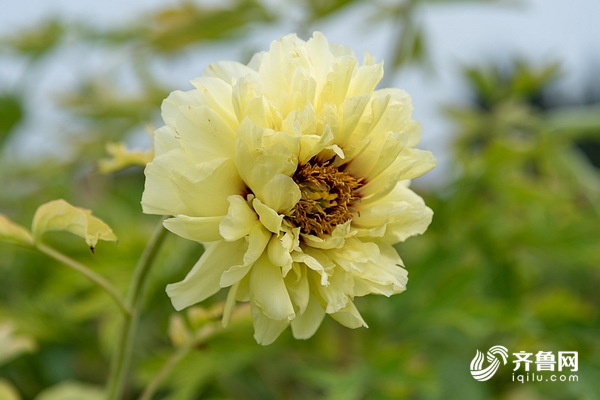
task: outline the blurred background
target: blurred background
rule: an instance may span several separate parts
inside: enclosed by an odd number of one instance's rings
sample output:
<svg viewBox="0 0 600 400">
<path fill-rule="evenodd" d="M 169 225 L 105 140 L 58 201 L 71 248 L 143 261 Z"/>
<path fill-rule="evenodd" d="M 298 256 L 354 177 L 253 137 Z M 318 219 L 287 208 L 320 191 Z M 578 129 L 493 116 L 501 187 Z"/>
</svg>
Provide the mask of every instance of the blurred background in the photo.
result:
<svg viewBox="0 0 600 400">
<path fill-rule="evenodd" d="M 140 200 L 144 182 L 142 166 L 150 146 L 152 130 L 161 125 L 160 103 L 172 89 L 192 89 L 190 82 L 211 62 L 228 59 L 246 62 L 255 51 L 267 50 L 270 42 L 293 31 L 305 40 L 317 29 L 331 41 L 352 47 L 360 58 L 365 49 L 385 62 L 386 75 L 380 87 L 396 86 L 409 91 L 415 104 L 414 118 L 423 124 L 422 148 L 432 150 L 440 162 L 435 170 L 412 184 L 436 214 L 427 233 L 396 246 L 409 271 L 408 291 L 390 298 L 372 296 L 355 300 L 370 329 L 349 330 L 327 318 L 311 340 L 295 341 L 288 330 L 270 347 L 256 345 L 250 321 L 242 319 L 226 330 L 190 343 L 188 338 L 218 319 L 222 293 L 187 312 L 175 313 L 164 290 L 166 284 L 182 279 L 203 251 L 201 245 L 170 235 L 154 268 L 138 334 L 126 399 L 136 398 L 174 353 L 184 355 L 158 386 L 155 399 L 600 399 L 600 106 L 600 3 L 588 0 L 558 1 L 328 0 L 134 1 L 4 1 L 0 14 L 0 213 L 27 227 L 38 205 L 59 198 L 92 210 L 112 227 L 120 243 L 100 243 L 94 256 L 80 240 L 61 233 L 46 235 L 50 244 L 103 274 L 125 294 L 136 262 L 158 219 L 141 213 Z M 116 309 L 106 294 L 77 273 L 33 251 L 0 242 L 0 398 L 51 400 L 70 391 L 74 399 L 101 399 L 118 320 Z M 511 352 L 579 351 L 579 382 L 513 382 L 510 363 L 486 383 L 472 379 L 468 366 L 478 350 L 485 352 L 493 345 L 504 345 Z M 128 157 L 112 158 L 123 150 L 116 142 L 138 151 Z"/>
</svg>

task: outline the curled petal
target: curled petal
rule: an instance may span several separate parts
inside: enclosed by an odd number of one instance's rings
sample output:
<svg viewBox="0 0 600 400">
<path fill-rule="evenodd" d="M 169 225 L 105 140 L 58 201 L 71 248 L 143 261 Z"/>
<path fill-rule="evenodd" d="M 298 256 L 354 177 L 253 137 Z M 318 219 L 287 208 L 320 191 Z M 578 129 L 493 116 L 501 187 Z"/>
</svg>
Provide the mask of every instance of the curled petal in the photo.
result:
<svg viewBox="0 0 600 400">
<path fill-rule="evenodd" d="M 248 246 L 241 263 L 233 266 L 225 271 L 222 275 L 220 281 L 220 285 L 223 287 L 227 287 L 241 280 L 248 273 L 255 262 L 263 253 L 271 237 L 271 233 L 261 224 L 257 222 L 254 226 L 248 237 Z"/>
<path fill-rule="evenodd" d="M 209 242 L 221 240 L 223 239 L 219 231 L 219 225 L 223 218 L 219 216 L 215 217 L 190 217 L 183 215 L 178 215 L 174 218 L 170 218 L 163 221 L 165 228 L 181 237 L 199 242 Z"/>
<path fill-rule="evenodd" d="M 176 310 L 180 310 L 202 301 L 216 293 L 222 288 L 219 284 L 221 276 L 226 269 L 233 265 L 241 263 L 247 247 L 246 241 L 242 239 L 235 242 L 217 241 L 206 246 L 204 253 L 188 274 L 183 281 L 168 285 L 166 290 Z"/>
<path fill-rule="evenodd" d="M 227 198 L 229 202 L 229 208 L 227 214 L 220 223 L 219 228 L 220 233 L 225 240 L 234 241 L 239 239 L 247 235 L 249 235 L 258 220 L 257 216 L 246 200 L 239 195 L 235 195 Z"/>
</svg>

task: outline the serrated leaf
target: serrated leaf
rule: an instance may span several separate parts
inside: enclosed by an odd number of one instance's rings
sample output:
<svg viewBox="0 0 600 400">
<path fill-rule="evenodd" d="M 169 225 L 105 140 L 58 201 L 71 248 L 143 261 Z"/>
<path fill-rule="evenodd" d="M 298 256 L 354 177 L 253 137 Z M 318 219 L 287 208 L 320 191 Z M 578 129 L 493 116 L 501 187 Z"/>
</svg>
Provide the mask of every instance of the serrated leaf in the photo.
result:
<svg viewBox="0 0 600 400">
<path fill-rule="evenodd" d="M 46 203 L 39 207 L 34 216 L 32 226 L 32 231 L 35 238 L 38 239 L 47 231 L 67 231 L 82 237 L 90 247 L 93 250 L 98 240 L 113 241 L 117 241 L 117 238 L 108 225 L 96 217 L 92 216 L 90 210 L 73 206 L 64 200 L 60 199 Z"/>
<path fill-rule="evenodd" d="M 0 241 L 23 245 L 33 245 L 33 238 L 30 232 L 25 228 L 13 222 L 4 215 L 0 214 Z"/>
<path fill-rule="evenodd" d="M 93 385 L 72 381 L 65 381 L 44 390 L 34 398 L 37 400 L 105 400 L 104 390 L 101 388 Z"/>
</svg>

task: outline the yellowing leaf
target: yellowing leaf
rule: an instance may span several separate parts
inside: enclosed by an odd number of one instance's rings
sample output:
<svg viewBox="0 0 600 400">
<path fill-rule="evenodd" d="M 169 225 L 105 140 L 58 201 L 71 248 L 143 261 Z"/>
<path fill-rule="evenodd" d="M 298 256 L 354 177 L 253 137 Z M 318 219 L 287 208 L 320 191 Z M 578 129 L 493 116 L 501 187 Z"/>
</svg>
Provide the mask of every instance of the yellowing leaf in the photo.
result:
<svg viewBox="0 0 600 400">
<path fill-rule="evenodd" d="M 191 337 L 192 335 L 189 328 L 188 328 L 184 319 L 180 314 L 172 314 L 169 319 L 168 334 L 170 339 L 174 346 L 181 347 L 185 345 L 191 341 Z"/>
<path fill-rule="evenodd" d="M 0 366 L 8 362 L 22 354 L 34 351 L 36 349 L 36 345 L 32 338 L 26 336 L 16 335 L 14 333 L 14 326 L 9 322 L 0 323 Z"/>
<path fill-rule="evenodd" d="M 8 381 L 0 378 L 0 399 L 5 400 L 21 400 L 21 397 L 15 387 Z"/>
<path fill-rule="evenodd" d="M 106 146 L 106 150 L 111 157 L 100 160 L 98 165 L 100 173 L 109 174 L 124 169 L 131 166 L 140 166 L 144 167 L 147 163 L 151 161 L 153 157 L 153 153 L 151 150 L 147 151 L 132 151 L 126 147 L 124 143 L 121 142 L 117 143 L 108 143 Z"/>
<path fill-rule="evenodd" d="M 15 244 L 28 245 L 33 245 L 33 238 L 31 234 L 28 230 L 21 226 L 13 222 L 4 215 L 0 214 L 0 241 L 3 241 Z"/>
<path fill-rule="evenodd" d="M 32 224 L 32 231 L 36 239 L 48 231 L 67 231 L 75 234 L 83 238 L 93 251 L 98 240 L 113 241 L 117 241 L 116 237 L 108 225 L 99 219 L 91 215 L 91 211 L 86 209 L 72 206 L 64 200 L 60 199 L 46 203 L 39 207 L 34 216 Z"/>
</svg>

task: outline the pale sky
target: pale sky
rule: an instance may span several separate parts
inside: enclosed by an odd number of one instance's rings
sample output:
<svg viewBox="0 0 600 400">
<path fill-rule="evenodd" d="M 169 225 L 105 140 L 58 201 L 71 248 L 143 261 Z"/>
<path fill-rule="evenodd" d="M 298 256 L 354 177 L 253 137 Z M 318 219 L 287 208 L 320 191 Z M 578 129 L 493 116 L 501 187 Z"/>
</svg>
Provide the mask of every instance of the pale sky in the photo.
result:
<svg viewBox="0 0 600 400">
<path fill-rule="evenodd" d="M 589 79 L 593 66 L 600 66 L 600 0 L 523 0 L 510 6 L 474 3 L 425 5 L 419 17 L 425 26 L 434 72 L 425 74 L 422 70 L 407 70 L 398 75 L 392 84 L 406 90 L 412 95 L 415 108 L 414 117 L 423 124 L 422 148 L 432 150 L 439 160 L 438 167 L 422 180 L 424 184 L 439 184 L 445 181 L 449 164 L 447 146 L 451 139 L 452 127 L 439 113 L 441 105 L 466 101 L 465 86 L 460 74 L 460 66 L 505 60 L 518 56 L 537 64 L 561 59 L 565 76 L 564 85 L 575 97 L 583 91 L 585 79 Z M 121 25 L 136 18 L 146 10 L 165 4 L 177 4 L 176 0 L 105 0 L 101 2 L 86 0 L 0 0 L 0 35 L 9 34 L 25 26 L 30 26 L 45 17 L 58 15 L 67 20 L 85 20 L 99 26 Z M 91 53 L 81 56 L 82 49 L 66 47 L 46 64 L 33 100 L 38 117 L 20 127 L 23 137 L 13 150 L 17 153 L 26 141 L 29 152 L 51 134 L 44 128 L 65 122 L 48 100 L 52 95 L 77 82 L 90 71 L 109 74 L 112 68 L 117 69 L 124 55 Z M 284 22 L 256 32 L 241 45 L 230 48 L 204 48 L 202 54 L 186 53 L 175 67 L 167 61 L 155 64 L 155 70 L 164 81 L 175 88 L 188 89 L 190 80 L 199 75 L 206 64 L 223 59 L 241 59 L 244 46 L 266 51 L 270 42 L 294 30 L 297 19 L 285 4 L 277 0 L 267 1 L 288 17 Z M 369 24 L 364 21 L 367 4 L 349 10 L 312 28 L 323 31 L 329 41 L 351 46 L 360 58 L 365 49 L 380 59 L 389 57 L 394 30 L 390 23 Z M 22 65 L 0 61 L 0 89 L 17 76 Z M 40 151 L 47 151 L 47 146 L 39 146 Z"/>
</svg>

